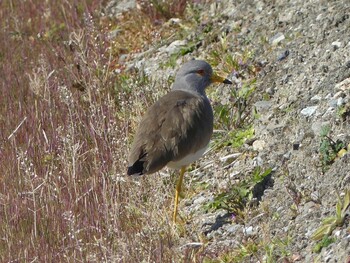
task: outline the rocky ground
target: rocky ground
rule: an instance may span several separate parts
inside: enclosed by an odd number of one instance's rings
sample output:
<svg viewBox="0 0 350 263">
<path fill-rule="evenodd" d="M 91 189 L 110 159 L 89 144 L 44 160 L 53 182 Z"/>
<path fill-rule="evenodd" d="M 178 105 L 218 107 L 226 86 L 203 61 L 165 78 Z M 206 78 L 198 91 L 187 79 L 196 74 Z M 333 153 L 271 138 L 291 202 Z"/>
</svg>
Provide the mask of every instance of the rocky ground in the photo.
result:
<svg viewBox="0 0 350 263">
<path fill-rule="evenodd" d="M 196 192 L 184 199 L 181 204 L 182 216 L 188 218 L 185 228 L 192 234 L 182 239 L 178 250 L 187 255 L 190 249 L 201 249 L 204 243 L 206 251 L 228 251 L 238 249 L 244 244 L 247 249 L 249 244 L 270 244 L 264 251 L 270 250 L 280 262 L 350 262 L 350 229 L 349 216 L 345 217 L 344 224 L 335 228 L 331 235 L 333 242 L 316 253 L 315 248 L 316 242 L 310 237 L 321 226 L 324 219 L 336 215 L 337 193 L 342 199 L 346 188 L 350 188 L 350 158 L 348 153 L 335 159 L 325 167 L 320 160 L 322 153 L 321 147 L 323 127 L 328 126 L 328 135 L 334 142 L 341 141 L 347 146 L 350 141 L 349 127 L 350 93 L 350 1 L 288 1 L 284 0 L 268 1 L 232 1 L 224 0 L 213 3 L 200 13 L 202 21 L 210 22 L 216 30 L 226 33 L 230 38 L 228 52 L 235 52 L 237 45 L 254 52 L 254 59 L 261 67 L 257 80 L 257 88 L 253 97 L 253 103 L 258 115 L 253 124 L 255 135 L 238 151 L 227 147 L 210 153 L 198 163 L 199 169 L 192 171 L 186 179 L 187 188 L 193 187 L 199 182 L 208 184 L 206 188 Z M 235 216 L 223 209 L 204 211 L 201 207 L 212 200 L 218 190 L 226 189 L 242 176 L 252 172 L 256 166 L 272 168 L 271 177 L 259 191 L 262 197 L 247 213 L 244 221 L 235 221 Z M 204 41 L 196 50 L 177 61 L 175 68 L 159 68 L 160 61 L 167 61 L 174 48 L 186 44 L 187 39 L 178 39 L 170 45 L 159 46 L 133 56 L 128 63 L 128 68 L 137 67 L 155 78 L 172 76 L 181 61 L 194 57 L 205 58 L 204 54 L 210 52 L 211 44 Z M 242 256 L 243 262 L 255 262 L 258 260 Z M 108 10 L 112 13 L 114 5 L 110 3 Z M 236 84 L 240 85 L 241 81 L 237 76 Z M 262 260 L 270 260 L 266 255 Z M 232 72 L 230 78 L 236 78 Z M 239 26 L 239 32 L 234 31 Z"/>
</svg>

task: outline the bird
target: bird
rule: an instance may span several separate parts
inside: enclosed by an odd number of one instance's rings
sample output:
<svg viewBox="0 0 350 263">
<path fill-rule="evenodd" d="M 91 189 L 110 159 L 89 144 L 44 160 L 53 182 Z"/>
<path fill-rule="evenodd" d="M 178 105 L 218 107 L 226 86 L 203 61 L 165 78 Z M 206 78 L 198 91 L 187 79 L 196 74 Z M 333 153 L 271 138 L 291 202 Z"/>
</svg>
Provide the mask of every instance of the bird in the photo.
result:
<svg viewBox="0 0 350 263">
<path fill-rule="evenodd" d="M 212 83 L 216 83 L 233 84 L 230 80 L 214 74 L 211 65 L 203 60 L 190 60 L 182 65 L 176 75 L 172 88 L 169 92 L 154 103 L 146 112 L 140 122 L 132 143 L 128 159 L 127 175 L 145 175 L 154 173 L 166 166 L 173 169 L 180 169 L 180 175 L 176 186 L 173 217 L 173 222 L 176 223 L 178 209 L 179 195 L 181 191 L 183 179 L 187 166 L 201 157 L 207 148 L 213 132 L 213 111 L 209 100 L 204 90 Z"/>
</svg>

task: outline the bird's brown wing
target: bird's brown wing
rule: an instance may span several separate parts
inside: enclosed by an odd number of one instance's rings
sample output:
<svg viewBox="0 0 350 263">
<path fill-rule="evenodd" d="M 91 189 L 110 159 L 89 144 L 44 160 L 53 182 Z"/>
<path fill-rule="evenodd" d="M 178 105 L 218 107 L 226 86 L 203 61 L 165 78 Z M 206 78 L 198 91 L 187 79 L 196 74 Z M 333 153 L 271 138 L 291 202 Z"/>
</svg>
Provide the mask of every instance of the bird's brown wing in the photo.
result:
<svg viewBox="0 0 350 263">
<path fill-rule="evenodd" d="M 128 174 L 140 174 L 153 173 L 166 166 L 168 162 L 180 160 L 189 154 L 197 151 L 207 145 L 212 134 L 213 126 L 213 113 L 209 102 L 207 98 L 184 91 L 177 90 L 170 92 L 166 95 L 158 100 L 155 104 L 151 106 L 144 116 L 140 124 L 130 151 Z"/>
</svg>

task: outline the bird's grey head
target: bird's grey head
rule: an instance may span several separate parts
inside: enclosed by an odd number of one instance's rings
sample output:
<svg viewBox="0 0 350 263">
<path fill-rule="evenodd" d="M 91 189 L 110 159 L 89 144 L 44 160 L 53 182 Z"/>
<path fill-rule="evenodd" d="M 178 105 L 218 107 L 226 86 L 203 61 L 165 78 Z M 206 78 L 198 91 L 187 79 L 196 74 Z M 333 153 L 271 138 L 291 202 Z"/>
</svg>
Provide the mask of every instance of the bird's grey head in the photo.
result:
<svg viewBox="0 0 350 263">
<path fill-rule="evenodd" d="M 206 62 L 202 60 L 191 60 L 184 64 L 179 70 L 176 75 L 175 81 L 173 85 L 173 90 L 184 90 L 194 92 L 201 94 L 205 94 L 205 88 L 209 86 L 213 82 L 211 78 L 212 78 L 213 72 L 212 67 Z"/>
</svg>

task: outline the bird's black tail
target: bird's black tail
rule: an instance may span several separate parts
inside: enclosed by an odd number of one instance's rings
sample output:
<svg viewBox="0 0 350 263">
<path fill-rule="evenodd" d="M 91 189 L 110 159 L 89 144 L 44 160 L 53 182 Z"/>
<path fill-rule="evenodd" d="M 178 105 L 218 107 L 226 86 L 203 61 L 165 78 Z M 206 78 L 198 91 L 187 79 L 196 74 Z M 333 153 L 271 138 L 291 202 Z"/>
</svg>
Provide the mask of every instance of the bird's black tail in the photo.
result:
<svg viewBox="0 0 350 263">
<path fill-rule="evenodd" d="M 128 175 L 142 175 L 143 173 L 144 166 L 143 168 L 144 161 L 138 160 L 133 164 L 133 165 L 128 167 L 127 174 Z"/>
</svg>

